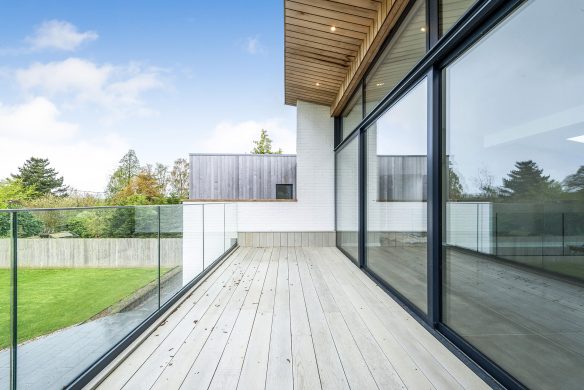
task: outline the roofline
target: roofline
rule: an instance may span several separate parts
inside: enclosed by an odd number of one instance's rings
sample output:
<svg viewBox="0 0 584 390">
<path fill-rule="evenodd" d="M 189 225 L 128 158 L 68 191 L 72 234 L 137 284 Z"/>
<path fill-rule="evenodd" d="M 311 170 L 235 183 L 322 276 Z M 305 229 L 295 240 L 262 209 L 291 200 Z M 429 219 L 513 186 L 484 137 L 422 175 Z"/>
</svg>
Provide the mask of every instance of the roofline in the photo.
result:
<svg viewBox="0 0 584 390">
<path fill-rule="evenodd" d="M 189 156 L 250 156 L 259 157 L 257 156 L 264 157 L 295 157 L 298 155 L 294 154 L 262 154 L 242 153 L 189 153 Z"/>
</svg>

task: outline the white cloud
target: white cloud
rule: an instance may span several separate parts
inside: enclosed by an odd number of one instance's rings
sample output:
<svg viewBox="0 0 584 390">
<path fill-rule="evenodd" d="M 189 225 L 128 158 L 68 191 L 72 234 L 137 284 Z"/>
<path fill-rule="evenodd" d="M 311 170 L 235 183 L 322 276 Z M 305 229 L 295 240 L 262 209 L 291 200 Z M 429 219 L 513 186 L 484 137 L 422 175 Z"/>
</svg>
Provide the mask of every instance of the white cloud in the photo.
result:
<svg viewBox="0 0 584 390">
<path fill-rule="evenodd" d="M 126 141 L 116 134 L 96 134 L 95 139 L 81 138 L 78 125 L 63 121 L 55 105 L 46 98 L 38 97 L 20 105 L 8 106 L 0 105 L 0 155 L 2 159 L 0 166 L 0 178 L 6 177 L 15 172 L 17 167 L 22 165 L 24 161 L 32 156 L 47 158 L 51 161 L 52 166 L 65 177 L 66 184 L 80 190 L 102 192 L 105 186 L 110 172 L 103 167 L 115 167 L 119 159 L 128 149 L 128 145 Z"/>
<path fill-rule="evenodd" d="M 90 31 L 82 32 L 78 31 L 77 27 L 70 23 L 65 21 L 54 20 L 50 20 L 44 22 L 38 26 L 33 36 L 27 38 L 26 41 L 31 45 L 33 49 L 53 49 L 67 51 L 73 51 L 85 42 L 95 41 L 99 35 L 94 31 Z"/>
<path fill-rule="evenodd" d="M 262 121 L 255 121 L 253 120 L 235 123 L 229 121 L 225 121 L 218 123 L 213 131 L 200 145 L 200 149 L 192 151 L 200 153 L 249 153 L 253 147 L 253 140 L 258 140 L 261 129 L 266 129 L 270 138 L 272 139 L 272 149 L 275 150 L 282 147 L 283 153 L 292 154 L 296 152 L 296 137 L 295 132 L 283 125 L 281 119 L 270 119 Z"/>
<path fill-rule="evenodd" d="M 46 63 L 36 63 L 25 69 L 16 70 L 15 76 L 18 83 L 25 90 L 55 96 L 59 95 L 69 99 L 74 104 L 80 104 L 87 103 L 96 104 L 108 111 L 110 121 L 128 116 L 141 116 L 153 113 L 142 100 L 142 95 L 151 90 L 163 88 L 164 84 L 161 80 L 159 68 L 147 68 L 135 63 L 123 66 L 114 66 L 109 64 L 99 65 L 83 59 L 75 58 L 69 58 L 63 61 Z"/>
<path fill-rule="evenodd" d="M 254 36 L 256 37 L 247 37 L 244 42 L 243 47 L 244 50 L 253 55 L 256 54 L 263 53 L 264 51 L 264 46 L 262 45 L 258 36 Z"/>
<path fill-rule="evenodd" d="M 60 113 L 56 106 L 46 98 L 41 97 L 37 97 L 28 102 L 21 105 L 9 106 L 0 105 L 0 136 L 7 136 L 23 138 L 35 140 L 46 140 L 50 139 L 57 140 L 73 136 L 79 127 L 75 124 L 64 122 L 59 119 Z"/>
</svg>

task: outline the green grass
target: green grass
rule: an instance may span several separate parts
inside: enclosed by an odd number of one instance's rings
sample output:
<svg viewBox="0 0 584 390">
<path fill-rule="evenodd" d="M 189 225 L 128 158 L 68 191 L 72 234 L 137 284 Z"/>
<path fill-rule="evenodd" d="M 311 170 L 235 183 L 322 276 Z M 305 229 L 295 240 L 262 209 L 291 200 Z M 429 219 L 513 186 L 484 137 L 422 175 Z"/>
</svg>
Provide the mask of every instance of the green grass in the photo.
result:
<svg viewBox="0 0 584 390">
<path fill-rule="evenodd" d="M 23 269 L 18 272 L 18 341 L 22 342 L 87 320 L 157 278 L 157 269 L 146 268 L 103 269 L 84 268 L 75 269 Z M 9 345 L 10 317 L 9 309 L 10 295 L 10 269 L 0 269 L 0 349 Z"/>
</svg>

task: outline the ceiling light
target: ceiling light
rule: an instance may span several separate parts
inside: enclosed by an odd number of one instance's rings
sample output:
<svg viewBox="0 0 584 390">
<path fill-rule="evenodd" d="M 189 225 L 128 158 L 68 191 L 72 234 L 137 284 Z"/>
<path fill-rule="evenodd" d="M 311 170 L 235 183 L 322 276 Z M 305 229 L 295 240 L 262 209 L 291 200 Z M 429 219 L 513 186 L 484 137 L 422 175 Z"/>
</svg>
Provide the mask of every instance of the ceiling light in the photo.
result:
<svg viewBox="0 0 584 390">
<path fill-rule="evenodd" d="M 376 86 L 379 87 L 384 85 L 383 81 L 382 83 L 377 83 Z"/>
<path fill-rule="evenodd" d="M 320 87 L 320 83 L 318 81 L 315 85 L 318 87 L 319 85 Z"/>
<path fill-rule="evenodd" d="M 330 29 L 333 33 L 334 32 L 336 31 L 336 26 L 331 26 Z"/>
<path fill-rule="evenodd" d="M 573 137 L 571 138 L 567 138 L 568 141 L 570 141 L 584 143 L 584 135 L 580 135 L 580 136 Z"/>
<path fill-rule="evenodd" d="M 426 27 L 421 27 L 420 31 L 422 32 L 426 32 Z"/>
</svg>

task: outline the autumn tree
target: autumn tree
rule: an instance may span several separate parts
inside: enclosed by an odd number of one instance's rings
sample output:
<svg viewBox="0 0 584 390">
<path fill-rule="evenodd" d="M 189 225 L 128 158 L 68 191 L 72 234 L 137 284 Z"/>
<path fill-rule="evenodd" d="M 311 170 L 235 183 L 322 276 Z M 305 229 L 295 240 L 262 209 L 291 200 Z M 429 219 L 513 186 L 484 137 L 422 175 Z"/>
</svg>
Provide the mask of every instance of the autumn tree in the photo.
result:
<svg viewBox="0 0 584 390">
<path fill-rule="evenodd" d="M 140 163 L 134 150 L 130 149 L 122 158 L 119 162 L 119 166 L 110 177 L 106 191 L 110 198 L 123 189 L 130 183 L 131 179 L 139 174 L 141 170 Z"/>
</svg>

